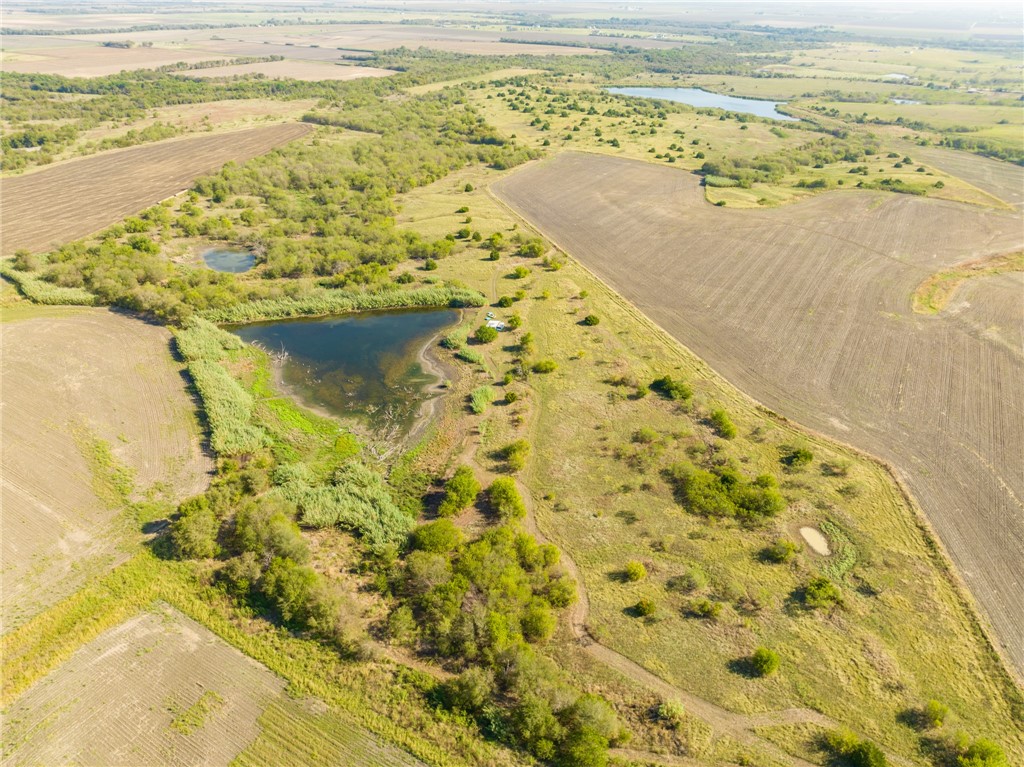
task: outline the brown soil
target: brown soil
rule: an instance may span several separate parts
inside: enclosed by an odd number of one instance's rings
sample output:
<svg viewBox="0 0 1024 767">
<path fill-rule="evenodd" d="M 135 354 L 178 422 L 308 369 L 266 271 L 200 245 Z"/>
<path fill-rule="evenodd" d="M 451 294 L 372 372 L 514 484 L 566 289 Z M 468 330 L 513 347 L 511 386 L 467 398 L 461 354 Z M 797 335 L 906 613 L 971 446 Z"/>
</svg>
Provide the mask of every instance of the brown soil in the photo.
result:
<svg viewBox="0 0 1024 767">
<path fill-rule="evenodd" d="M 1019 214 L 982 211 L 949 202 L 878 193 L 838 192 L 770 211 L 733 211 L 706 204 L 695 176 L 673 169 L 597 155 L 562 154 L 549 161 L 529 166 L 494 185 L 495 193 L 739 387 L 777 411 L 819 431 L 869 451 L 896 465 L 995 627 L 1004 650 L 1024 670 L 1024 421 L 1024 353 L 949 312 L 925 318 L 912 313 L 910 294 L 931 273 L 962 261 L 1021 248 L 1022 232 Z M 1011 329 L 1020 323 L 1020 295 L 1009 289 L 990 292 L 985 317 Z"/>
<path fill-rule="evenodd" d="M 194 404 L 186 393 L 181 367 L 170 357 L 170 335 L 165 329 L 104 310 L 50 308 L 23 314 L 28 318 L 0 324 L 3 388 L 2 444 L 0 452 L 3 515 L 1 520 L 4 630 L 8 630 L 76 588 L 97 568 L 108 567 L 126 555 L 118 549 L 117 518 L 121 505 L 98 493 L 95 460 L 88 443 L 97 439 L 106 441 L 115 460 L 132 471 L 137 492 L 161 483 L 160 495 L 175 501 L 203 490 L 213 463 L 202 451 Z"/>
<path fill-rule="evenodd" d="M 55 165 L 21 176 L 4 179 L 0 215 L 3 225 L 0 254 L 9 255 L 19 248 L 43 251 L 92 233 L 186 189 L 199 176 L 216 171 L 229 161 L 241 162 L 266 152 L 279 145 L 306 135 L 313 127 L 299 123 L 286 123 L 233 132 L 176 139 L 104 153 Z"/>
</svg>

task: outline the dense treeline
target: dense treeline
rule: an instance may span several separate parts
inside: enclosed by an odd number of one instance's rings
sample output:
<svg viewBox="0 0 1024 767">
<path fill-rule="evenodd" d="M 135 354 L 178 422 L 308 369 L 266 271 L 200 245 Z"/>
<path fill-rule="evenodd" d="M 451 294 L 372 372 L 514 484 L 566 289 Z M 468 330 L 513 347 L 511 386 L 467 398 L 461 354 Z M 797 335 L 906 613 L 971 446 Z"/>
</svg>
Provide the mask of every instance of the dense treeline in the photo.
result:
<svg viewBox="0 0 1024 767">
<path fill-rule="evenodd" d="M 372 138 L 338 145 L 327 137 L 284 147 L 240 166 L 229 164 L 219 174 L 196 182 L 195 191 L 174 212 L 170 204 L 157 205 L 102 233 L 93 244 L 78 242 L 62 247 L 25 272 L 41 268 L 41 277 L 56 286 L 88 290 L 103 302 L 150 314 L 178 324 L 197 311 L 221 321 L 326 313 L 340 309 L 410 305 L 412 299 L 380 294 L 393 288 L 388 271 L 408 258 L 435 259 L 446 257 L 454 246 L 454 237 L 432 242 L 394 227 L 394 195 L 439 179 L 470 162 L 509 168 L 536 155 L 495 133 L 467 104 L 458 88 L 415 98 L 384 100 L 379 95 L 395 87 L 373 79 L 347 84 L 344 109 L 322 109 L 309 119 L 376 132 Z M 173 264 L 161 255 L 161 241 L 176 235 L 248 243 L 258 255 L 263 280 L 241 279 L 205 269 Z M 430 302 L 478 303 L 479 297 L 452 293 Z M 354 287 L 378 296 L 353 299 Z M 262 301 L 258 308 L 238 308 L 252 301 Z M 231 205 L 212 214 L 208 208 Z"/>
</svg>

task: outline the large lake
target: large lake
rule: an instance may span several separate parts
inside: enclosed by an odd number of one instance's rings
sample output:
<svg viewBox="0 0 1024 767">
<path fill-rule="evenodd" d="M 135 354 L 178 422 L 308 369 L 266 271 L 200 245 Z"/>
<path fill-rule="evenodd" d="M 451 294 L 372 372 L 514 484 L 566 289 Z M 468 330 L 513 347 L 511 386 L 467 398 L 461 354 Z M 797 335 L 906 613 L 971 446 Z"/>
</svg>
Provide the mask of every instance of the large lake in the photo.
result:
<svg viewBox="0 0 1024 767">
<path fill-rule="evenodd" d="M 420 352 L 435 334 L 458 321 L 457 310 L 403 310 L 361 313 L 323 319 L 287 320 L 230 327 L 231 331 L 247 342 L 256 343 L 272 353 L 286 352 L 281 371 L 285 388 L 303 404 L 340 417 L 357 419 L 371 431 L 374 437 L 389 439 L 406 434 L 413 425 L 422 404 L 428 396 L 427 388 L 438 380 L 424 371 L 419 361 Z"/>
<path fill-rule="evenodd" d="M 202 257 L 207 266 L 216 271 L 234 273 L 242 273 L 251 270 L 255 263 L 255 257 L 249 250 L 233 248 L 215 247 L 202 252 Z"/>
<path fill-rule="evenodd" d="M 659 99 L 683 103 L 700 108 L 717 108 L 739 113 L 751 114 L 756 116 L 784 121 L 799 121 L 780 112 L 775 108 L 786 103 L 723 95 L 695 88 L 641 87 L 612 87 L 605 89 L 609 92 L 622 95 Z"/>
</svg>

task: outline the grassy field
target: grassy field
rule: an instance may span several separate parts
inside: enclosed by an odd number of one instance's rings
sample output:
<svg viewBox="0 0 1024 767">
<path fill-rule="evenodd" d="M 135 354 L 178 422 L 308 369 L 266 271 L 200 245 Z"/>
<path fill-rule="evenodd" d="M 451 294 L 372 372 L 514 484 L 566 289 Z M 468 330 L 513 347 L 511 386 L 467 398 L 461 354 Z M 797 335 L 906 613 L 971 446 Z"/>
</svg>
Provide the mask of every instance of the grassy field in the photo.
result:
<svg viewBox="0 0 1024 767">
<path fill-rule="evenodd" d="M 170 335 L 165 329 L 99 309 L 52 308 L 5 309 L 0 335 L 3 352 L 4 403 L 2 464 L 3 470 L 3 611 L 5 632 L 83 585 L 89 578 L 128 556 L 122 542 L 135 537 L 123 520 L 127 503 L 148 498 L 165 503 L 182 499 L 204 488 L 213 462 L 202 452 L 193 403 L 184 390 L 180 366 L 170 357 Z"/>
<path fill-rule="evenodd" d="M 803 705 L 823 712 L 912 761 L 919 761 L 916 732 L 900 723 L 902 714 L 933 695 L 948 700 L 961 729 L 986 732 L 1018 753 L 1024 748 L 1011 723 L 1020 698 L 979 630 L 967 601 L 885 469 L 826 440 L 799 431 L 750 404 L 599 281 L 570 261 L 556 272 L 508 254 L 492 263 L 483 251 L 469 248 L 438 265 L 441 276 L 453 275 L 497 298 L 523 288 L 528 296 L 497 315 L 520 314 L 536 343 L 535 357 L 557 360 L 557 372 L 508 386 L 521 394 L 514 407 L 496 409 L 471 428 L 481 433 L 480 463 L 498 468 L 492 452 L 519 436 L 533 442 L 537 456 L 524 478 L 536 502 L 539 528 L 577 561 L 590 601 L 589 631 L 598 639 L 671 683 L 733 711 L 752 714 Z M 687 285 L 667 264 L 686 265 L 665 242 L 649 242 L 655 221 L 669 221 L 645 196 L 651 194 L 678 213 L 680 203 L 654 183 L 663 175 L 687 184 L 685 175 L 637 165 L 642 195 L 617 174 L 615 195 L 600 180 L 610 178 L 595 158 L 583 161 L 577 186 L 571 167 L 555 163 L 552 178 L 518 179 L 544 171 L 543 163 L 498 184 L 501 198 L 523 190 L 532 218 L 554 233 L 540 207 L 564 221 L 565 244 L 574 252 L 575 237 L 596 237 L 604 243 L 600 272 L 616 261 L 633 274 L 660 274 L 659 284 L 676 295 Z M 671 462 L 709 455 L 749 476 L 765 471 L 779 476 L 788 508 L 776 521 L 752 530 L 685 514 L 659 471 Z M 499 174 L 468 171 L 402 197 L 401 224 L 434 236 L 457 229 L 468 214 L 485 238 L 493 231 L 530 233 L 524 221 L 505 211 L 482 188 Z M 845 608 L 823 615 L 800 607 L 800 585 L 821 572 L 830 574 L 843 589 Z M 652 394 L 636 400 L 635 387 L 665 373 L 684 378 L 696 389 L 693 405 L 680 409 Z M 484 353 L 484 366 L 471 374 L 465 389 L 499 377 L 517 354 L 515 337 Z M 741 662 L 760 643 L 783 654 L 782 672 L 768 681 L 752 679 Z M 587 198 L 586 189 L 632 212 L 646 236 L 610 211 L 562 210 Z M 759 552 L 778 538 L 794 541 L 800 553 L 787 566 L 764 565 Z M 815 462 L 805 470 L 787 473 L 779 462 L 783 447 L 797 445 L 812 451 Z M 741 436 L 732 441 L 718 438 L 707 420 L 711 409 L 725 407 Z M 807 547 L 797 529 L 807 526 L 826 531 L 834 553 L 824 558 Z M 689 605 L 703 597 L 725 606 L 717 622 L 689 618 Z M 675 242 L 698 242 L 709 259 L 723 250 L 709 245 L 709 232 L 672 233 Z M 644 562 L 649 576 L 638 584 L 624 581 L 620 573 L 630 559 Z M 654 619 L 633 618 L 632 607 L 644 596 L 658 605 Z M 727 282 L 709 265 L 691 269 L 710 288 Z M 655 264 L 654 251 L 667 260 L 658 270 L 636 269 L 637 257 Z M 508 280 L 513 267 L 525 262 L 532 272 L 523 280 Z M 691 298 L 709 313 L 726 298 Z M 591 312 L 601 319 L 595 328 L 579 324 Z M 672 585 L 693 575 L 696 585 L 689 590 Z M 642 216 L 628 206 L 627 198 L 646 209 Z M 626 290 L 645 309 L 653 304 Z M 731 218 L 726 231 L 736 233 L 738 218 Z M 656 740 L 657 735 L 642 729 L 639 738 Z M 910 284 L 899 298 L 909 304 Z M 641 427 L 653 432 L 637 441 Z M 478 191 L 461 191 L 467 181 Z"/>
<path fill-rule="evenodd" d="M 5 221 L 1 253 L 8 256 L 22 247 L 37 252 L 89 234 L 187 188 L 195 178 L 218 168 L 228 161 L 238 162 L 268 151 L 278 145 L 305 136 L 312 128 L 306 124 L 289 123 L 249 129 L 244 131 L 178 139 L 115 151 L 48 167 L 4 181 L 5 191 L 1 214 Z M 97 204 L 83 205 L 82 200 L 95 200 Z M 46 210 L 47 215 L 36 215 L 41 210 Z"/>
<path fill-rule="evenodd" d="M 487 89 L 474 91 L 475 102 L 493 125 L 534 146 L 593 152 L 660 163 L 679 169 L 697 170 L 706 162 L 742 161 L 760 157 L 782 161 L 812 152 L 821 135 L 802 130 L 799 125 L 777 124 L 772 121 L 725 119 L 719 114 L 691 111 L 669 112 L 653 117 L 607 114 L 628 101 L 595 90 L 591 84 L 571 84 L 563 91 L 585 111 L 544 108 L 544 79 L 524 83 L 519 80 L 504 90 Z M 816 163 L 783 173 L 773 181 L 732 188 L 707 188 L 708 201 L 733 207 L 752 208 L 776 207 L 827 189 L 886 179 L 921 189 L 926 195 L 987 207 L 1006 208 L 1009 201 L 960 177 L 925 162 L 905 163 L 901 161 L 915 150 L 883 139 L 880 150 L 868 160 Z M 801 108 L 799 114 L 816 115 Z M 866 167 L 868 179 L 859 172 Z"/>
<path fill-rule="evenodd" d="M 896 464 L 997 627 L 1006 650 L 1018 663 L 1024 663 L 1024 638 L 1014 617 L 1023 607 L 1006 577 L 1024 558 L 1015 538 L 1002 533 L 1022 490 L 1019 468 L 1009 457 L 1022 449 L 1006 447 L 1024 432 L 1005 384 L 1019 376 L 1019 358 L 1003 344 L 959 330 L 954 320 L 912 323 L 911 294 L 934 267 L 1019 248 L 1020 234 L 1014 214 L 981 213 L 949 202 L 851 192 L 830 194 L 760 215 L 706 206 L 695 183 L 685 173 L 576 153 L 516 173 L 497 188 L 500 195 L 733 382 L 773 408 L 834 437 L 857 445 Z M 1005 324 L 1012 324 L 1016 309 L 1012 300 L 1000 308 Z M 974 232 L 978 245 L 965 251 L 960 232 Z M 957 472 L 939 472 L 935 467 L 956 464 Z M 703 308 L 699 313 L 683 311 L 687 304 Z"/>
</svg>

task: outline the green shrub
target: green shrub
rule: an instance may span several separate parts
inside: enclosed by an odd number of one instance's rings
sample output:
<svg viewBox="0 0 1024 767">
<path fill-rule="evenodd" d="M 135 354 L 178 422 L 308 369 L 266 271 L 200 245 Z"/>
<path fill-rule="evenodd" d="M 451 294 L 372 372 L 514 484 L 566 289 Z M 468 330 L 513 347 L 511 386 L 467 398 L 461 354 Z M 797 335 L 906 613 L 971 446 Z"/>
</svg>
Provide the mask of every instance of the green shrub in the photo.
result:
<svg viewBox="0 0 1024 767">
<path fill-rule="evenodd" d="M 682 724 L 685 717 L 685 707 L 679 700 L 666 700 L 659 704 L 656 710 L 657 718 L 673 729 L 678 729 Z"/>
<path fill-rule="evenodd" d="M 595 326 L 599 324 L 600 318 L 594 314 L 590 314 L 585 317 L 582 322 L 584 325 L 591 326 Z"/>
<path fill-rule="evenodd" d="M 520 439 L 513 442 L 501 449 L 500 454 L 506 463 L 509 469 L 513 471 L 520 471 L 525 468 L 526 462 L 531 451 L 531 447 L 528 441 L 524 439 Z"/>
<path fill-rule="evenodd" d="M 218 455 L 229 456 L 251 453 L 270 443 L 269 437 L 261 427 L 253 423 L 254 400 L 243 388 L 219 363 L 227 351 L 241 348 L 243 344 L 237 337 L 218 328 L 206 320 L 191 318 L 175 335 L 176 345 L 186 364 L 201 399 L 211 434 L 211 445 Z"/>
<path fill-rule="evenodd" d="M 710 416 L 710 420 L 712 425 L 720 437 L 724 439 L 731 439 L 735 438 L 737 434 L 737 430 L 725 410 L 718 409 L 713 411 Z"/>
<path fill-rule="evenodd" d="M 413 549 L 432 553 L 445 554 L 453 550 L 463 542 L 464 537 L 460 529 L 450 519 L 440 519 L 433 522 L 419 526 L 412 532 L 410 541 Z"/>
<path fill-rule="evenodd" d="M 783 563 L 789 560 L 798 550 L 798 545 L 789 540 L 779 539 L 774 543 L 762 550 L 761 557 L 764 561 L 775 563 Z"/>
<path fill-rule="evenodd" d="M 634 560 L 627 563 L 624 569 L 624 573 L 626 580 L 633 582 L 642 581 L 647 575 L 647 571 L 643 563 Z"/>
<path fill-rule="evenodd" d="M 922 708 L 921 714 L 923 722 L 930 728 L 938 728 L 943 725 L 949 713 L 949 708 L 937 700 L 931 699 Z"/>
<path fill-rule="evenodd" d="M 34 303 L 50 305 L 81 305 L 92 306 L 100 302 L 97 296 L 82 288 L 60 286 L 44 280 L 37 276 L 30 273 L 16 270 L 6 263 L 0 264 L 0 274 L 14 283 L 22 294 Z"/>
<path fill-rule="evenodd" d="M 835 755 L 841 758 L 843 762 L 851 767 L 887 767 L 888 762 L 883 752 L 874 744 L 866 740 L 861 740 L 854 734 L 847 730 L 843 729 L 830 732 L 825 737 L 825 747 Z"/>
<path fill-rule="evenodd" d="M 695 617 L 715 621 L 719 616 L 723 606 L 719 603 L 705 598 L 696 600 L 690 603 L 688 610 L 689 614 Z"/>
<path fill-rule="evenodd" d="M 427 258 L 424 263 L 423 268 L 426 271 L 433 271 L 437 269 L 438 265 L 436 260 L 431 258 Z"/>
<path fill-rule="evenodd" d="M 755 650 L 750 659 L 751 666 L 757 675 L 763 677 L 773 674 L 778 668 L 780 663 L 780 659 L 777 653 L 766 647 L 760 647 Z"/>
<path fill-rule="evenodd" d="M 634 611 L 637 616 L 642 617 L 649 617 L 655 614 L 657 610 L 657 606 L 654 600 L 646 598 L 642 598 L 634 607 Z"/>
<path fill-rule="evenodd" d="M 482 354 L 474 350 L 468 348 L 459 350 L 455 355 L 456 358 L 471 364 L 483 364 L 483 358 Z"/>
<path fill-rule="evenodd" d="M 497 302 L 498 307 L 507 308 L 512 306 L 514 302 L 513 297 L 505 295 L 500 297 Z"/>
<path fill-rule="evenodd" d="M 506 392 L 504 398 L 506 404 L 513 404 L 518 400 L 519 396 L 515 391 L 510 390 Z"/>
<path fill-rule="evenodd" d="M 474 186 L 470 183 L 466 183 L 464 187 L 464 192 L 469 193 L 474 191 Z"/>
<path fill-rule="evenodd" d="M 470 409 L 475 414 L 481 414 L 485 412 L 487 408 L 495 399 L 495 391 L 489 386 L 480 386 L 472 391 L 470 397 Z"/>
<path fill-rule="evenodd" d="M 488 497 L 490 504 L 500 518 L 507 520 L 521 518 L 526 515 L 526 508 L 513 479 L 508 477 L 499 477 L 493 481 L 488 490 Z"/>
<path fill-rule="evenodd" d="M 514 330 L 520 328 L 522 325 L 522 317 L 518 314 L 513 314 L 507 320 L 506 324 L 509 328 Z"/>
<path fill-rule="evenodd" d="M 692 397 L 693 393 L 691 388 L 683 381 L 674 380 L 671 376 L 666 375 L 653 381 L 650 386 L 650 389 L 657 392 L 668 399 L 676 401 L 687 401 Z"/>
<path fill-rule="evenodd" d="M 543 374 L 551 373 L 557 369 L 557 363 L 551 359 L 543 359 L 534 363 L 531 368 L 534 373 Z"/>
<path fill-rule="evenodd" d="M 781 462 L 791 470 L 798 470 L 810 464 L 813 460 L 813 454 L 809 449 L 798 447 L 785 448 L 781 460 Z"/>
<path fill-rule="evenodd" d="M 472 470 L 469 466 L 460 466 L 445 486 L 445 495 L 438 508 L 438 513 L 443 516 L 451 516 L 457 514 L 470 505 L 480 492 L 481 487 Z"/>
<path fill-rule="evenodd" d="M 841 603 L 841 594 L 838 589 L 827 577 L 817 577 L 809 581 L 804 590 L 804 602 L 807 606 L 815 609 L 828 608 Z"/>
<path fill-rule="evenodd" d="M 696 567 L 692 567 L 680 575 L 669 578 L 666 584 L 667 588 L 673 591 L 688 593 L 700 590 L 707 585 L 707 576 L 703 571 Z"/>
<path fill-rule="evenodd" d="M 526 267 L 521 265 L 516 267 L 509 275 L 512 279 L 522 279 L 526 277 L 530 274 L 530 270 Z"/>
<path fill-rule="evenodd" d="M 472 714 L 476 714 L 483 710 L 485 706 L 491 702 L 495 685 L 493 671 L 472 666 L 446 685 L 446 696 L 450 706 Z"/>
<path fill-rule="evenodd" d="M 478 327 L 474 333 L 474 337 L 477 342 L 486 344 L 492 342 L 498 338 L 499 333 L 497 329 L 483 324 L 482 326 Z"/>
<path fill-rule="evenodd" d="M 957 763 L 958 767 L 1009 767 L 1009 763 L 1005 754 L 1001 747 L 992 741 L 983 738 L 976 740 L 969 745 L 964 752 L 958 756 Z"/>
<path fill-rule="evenodd" d="M 300 513 L 303 524 L 315 527 L 337 526 L 358 533 L 373 549 L 403 544 L 413 524 L 411 519 L 398 507 L 381 475 L 358 462 L 351 462 L 337 471 L 330 485 L 312 485 L 306 480 L 296 478 L 282 485 L 280 491 L 284 497 L 295 503 Z"/>
</svg>

